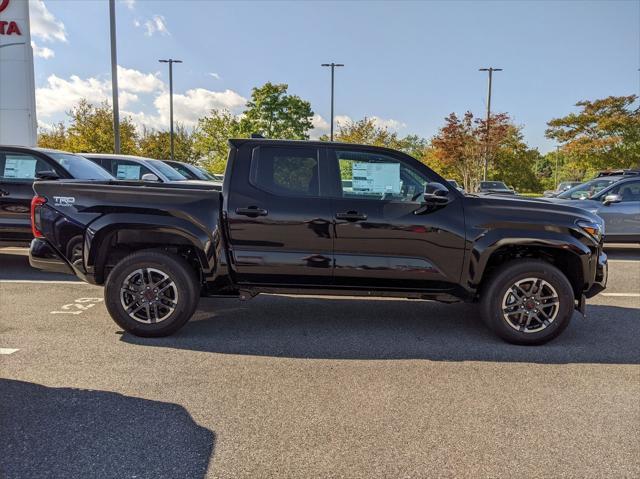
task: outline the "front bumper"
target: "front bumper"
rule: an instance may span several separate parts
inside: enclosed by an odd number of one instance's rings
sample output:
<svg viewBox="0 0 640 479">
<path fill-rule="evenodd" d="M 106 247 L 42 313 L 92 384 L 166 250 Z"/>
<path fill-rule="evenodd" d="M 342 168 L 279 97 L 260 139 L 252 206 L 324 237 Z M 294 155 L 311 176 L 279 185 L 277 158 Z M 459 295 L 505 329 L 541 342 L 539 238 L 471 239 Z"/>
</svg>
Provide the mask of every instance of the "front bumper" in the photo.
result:
<svg viewBox="0 0 640 479">
<path fill-rule="evenodd" d="M 31 266 L 37 269 L 49 272 L 62 273 L 75 275 L 74 271 L 71 267 L 57 252 L 48 242 L 43 239 L 38 238 L 34 238 L 31 242 L 29 253 L 29 262 Z"/>
<path fill-rule="evenodd" d="M 595 273 L 594 280 L 592 284 L 589 289 L 585 293 L 586 298 L 590 298 L 598 294 L 603 291 L 606 287 L 608 278 L 608 264 L 607 255 L 601 251 L 596 261 L 595 268 Z"/>
</svg>

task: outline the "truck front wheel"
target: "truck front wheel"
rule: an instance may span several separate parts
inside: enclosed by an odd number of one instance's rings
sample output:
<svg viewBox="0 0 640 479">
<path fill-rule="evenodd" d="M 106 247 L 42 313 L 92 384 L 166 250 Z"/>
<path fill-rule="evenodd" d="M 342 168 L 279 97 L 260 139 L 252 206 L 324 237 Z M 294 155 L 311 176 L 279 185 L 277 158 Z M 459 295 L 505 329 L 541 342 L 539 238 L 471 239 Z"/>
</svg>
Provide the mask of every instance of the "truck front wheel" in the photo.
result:
<svg viewBox="0 0 640 479">
<path fill-rule="evenodd" d="M 126 331 L 137 336 L 148 337 L 158 337 L 170 335 L 182 327 L 192 316 L 197 306 L 199 298 L 198 283 L 193 270 L 183 258 L 159 250 L 146 250 L 133 253 L 120 261 L 109 274 L 104 291 L 106 307 L 114 321 Z"/>
<path fill-rule="evenodd" d="M 494 332 L 507 342 L 527 345 L 542 344 L 558 336 L 568 325 L 573 314 L 575 301 L 572 286 L 564 274 L 554 266 L 546 262 L 537 260 L 517 260 L 505 264 L 490 277 L 481 294 L 481 305 L 483 319 Z"/>
</svg>

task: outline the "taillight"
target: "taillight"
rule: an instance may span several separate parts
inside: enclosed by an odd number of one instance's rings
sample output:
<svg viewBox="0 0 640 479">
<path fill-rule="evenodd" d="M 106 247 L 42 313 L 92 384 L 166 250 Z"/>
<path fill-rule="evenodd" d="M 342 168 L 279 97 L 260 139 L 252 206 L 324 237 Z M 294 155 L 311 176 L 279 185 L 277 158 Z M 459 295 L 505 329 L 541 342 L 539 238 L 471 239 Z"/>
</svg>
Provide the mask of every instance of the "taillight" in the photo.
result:
<svg viewBox="0 0 640 479">
<path fill-rule="evenodd" d="M 33 196 L 31 203 L 31 223 L 33 236 L 36 238 L 41 238 L 44 236 L 40 230 L 41 225 L 40 212 L 40 207 L 46 203 L 46 198 L 39 196 Z"/>
</svg>

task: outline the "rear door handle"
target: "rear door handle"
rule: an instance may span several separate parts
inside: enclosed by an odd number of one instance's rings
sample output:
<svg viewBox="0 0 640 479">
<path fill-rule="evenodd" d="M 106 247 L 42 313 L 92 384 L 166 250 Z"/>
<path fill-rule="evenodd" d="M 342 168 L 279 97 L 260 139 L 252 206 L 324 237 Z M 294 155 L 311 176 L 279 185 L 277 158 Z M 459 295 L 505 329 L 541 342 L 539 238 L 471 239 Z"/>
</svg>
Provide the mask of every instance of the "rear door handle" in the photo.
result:
<svg viewBox="0 0 640 479">
<path fill-rule="evenodd" d="M 7 191 L 2 189 L 0 189 L 0 197 L 4 196 L 8 196 L 11 194 Z"/>
<path fill-rule="evenodd" d="M 350 221 L 362 221 L 367 219 L 367 215 L 362 213 L 359 213 L 355 211 L 347 211 L 349 212 L 345 212 L 337 213 L 335 214 L 335 218 L 338 219 Z"/>
<path fill-rule="evenodd" d="M 265 209 L 259 208 L 255 206 L 250 206 L 246 208 L 238 208 L 235 210 L 236 214 L 251 217 L 266 216 L 269 212 Z"/>
</svg>

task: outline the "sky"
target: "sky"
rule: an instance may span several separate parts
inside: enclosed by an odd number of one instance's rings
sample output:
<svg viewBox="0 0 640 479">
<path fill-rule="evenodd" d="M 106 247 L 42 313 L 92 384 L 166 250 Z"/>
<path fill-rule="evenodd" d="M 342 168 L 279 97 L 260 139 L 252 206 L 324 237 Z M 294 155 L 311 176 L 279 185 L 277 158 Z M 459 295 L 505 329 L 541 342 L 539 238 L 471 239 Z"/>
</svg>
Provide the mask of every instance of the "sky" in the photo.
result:
<svg viewBox="0 0 640 479">
<path fill-rule="evenodd" d="M 265 1 L 116 0 L 120 113 L 131 117 L 136 124 L 158 129 L 169 128 L 168 66 L 157 62 L 162 58 L 176 58 L 185 62 L 174 66 L 174 119 L 190 128 L 212 108 L 225 108 L 239 115 L 253 88 L 268 81 L 289 84 L 289 92 L 311 102 L 315 114 L 312 138 L 328 132 L 330 114 L 330 71 L 320 63 L 345 63 L 345 67 L 336 70 L 335 113 L 339 123 L 368 117 L 402 136 L 413 133 L 431 139 L 450 112 L 486 114 L 487 74 L 477 68 L 491 66 L 505 69 L 493 75 L 492 112 L 507 112 L 523 128 L 526 142 L 544 153 L 556 146 L 544 136 L 547 120 L 576 111 L 575 102 L 615 95 L 640 94 L 640 0 L 578 1 L 296 1 Z M 41 128 L 66 118 L 65 114 L 83 97 L 95 102 L 111 98 L 108 1 L 104 0 L 30 0 L 31 29 L 35 55 L 36 103 Z"/>
</svg>

